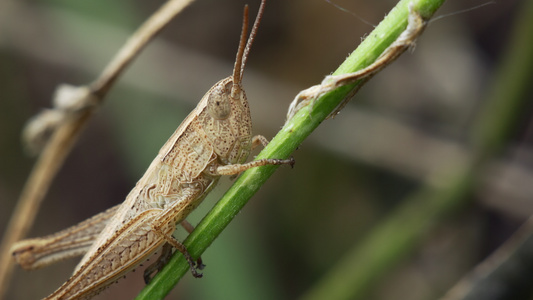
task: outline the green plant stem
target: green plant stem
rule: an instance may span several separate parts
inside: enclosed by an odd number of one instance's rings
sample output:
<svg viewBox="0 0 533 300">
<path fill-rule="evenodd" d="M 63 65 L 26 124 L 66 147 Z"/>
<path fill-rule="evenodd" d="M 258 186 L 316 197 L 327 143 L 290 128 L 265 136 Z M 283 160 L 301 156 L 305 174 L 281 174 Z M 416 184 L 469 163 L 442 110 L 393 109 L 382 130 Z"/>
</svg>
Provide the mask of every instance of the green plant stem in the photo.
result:
<svg viewBox="0 0 533 300">
<path fill-rule="evenodd" d="M 243 207 L 257 190 L 261 187 L 277 168 L 273 166 L 266 166 L 245 171 L 222 198 L 197 226 L 195 230 L 184 242 L 190 254 L 194 257 L 200 256 Z M 335 72 L 334 75 L 354 72 L 368 66 L 378 58 L 385 49 L 393 43 L 406 27 L 408 14 L 408 4 L 413 2 L 414 8 L 426 21 L 443 4 L 444 0 L 401 0 L 387 16 Z M 357 88 L 359 83 L 344 86 L 322 96 L 312 104 L 300 110 L 280 131 L 263 151 L 256 158 L 287 158 L 302 142 L 334 110 L 353 89 Z M 142 290 L 136 299 L 163 299 L 170 291 L 184 274 L 188 272 L 189 266 L 181 254 L 174 256 L 161 272 Z"/>
</svg>

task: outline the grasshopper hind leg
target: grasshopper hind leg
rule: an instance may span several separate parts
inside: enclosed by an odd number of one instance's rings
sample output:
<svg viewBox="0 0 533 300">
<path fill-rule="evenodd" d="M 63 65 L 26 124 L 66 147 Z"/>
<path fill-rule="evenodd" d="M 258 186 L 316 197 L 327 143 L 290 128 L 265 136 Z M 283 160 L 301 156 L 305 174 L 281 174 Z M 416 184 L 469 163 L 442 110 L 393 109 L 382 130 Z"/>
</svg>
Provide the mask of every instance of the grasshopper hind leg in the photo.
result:
<svg viewBox="0 0 533 300">
<path fill-rule="evenodd" d="M 187 221 L 188 220 L 183 220 L 180 224 L 190 235 L 194 230 L 194 226 Z M 204 265 L 201 257 L 199 257 L 196 261 L 196 268 L 200 270 L 203 270 L 205 267 L 205 265 Z"/>
<path fill-rule="evenodd" d="M 149 284 L 156 274 L 163 269 L 163 268 L 170 260 L 173 254 L 172 249 L 175 248 L 183 254 L 189 265 L 192 275 L 196 278 L 201 278 L 203 275 L 197 271 L 202 270 L 205 266 L 200 258 L 195 262 L 183 244 L 175 239 L 174 238 L 174 243 L 166 243 L 163 245 L 161 254 L 157 260 L 157 261 L 147 267 L 144 272 L 143 277 L 146 284 Z"/>
<path fill-rule="evenodd" d="M 157 261 L 147 267 L 144 272 L 143 277 L 146 284 L 149 284 L 158 272 L 159 273 L 168 262 L 172 256 L 173 252 L 172 250 L 173 246 L 167 243 L 162 246 L 161 254 L 157 260 Z M 188 221 L 184 220 L 179 224 L 190 234 L 194 230 L 194 226 L 192 226 Z M 203 270 L 205 266 L 203 263 L 201 256 L 196 261 L 196 265 L 194 266 L 196 269 Z"/>
</svg>

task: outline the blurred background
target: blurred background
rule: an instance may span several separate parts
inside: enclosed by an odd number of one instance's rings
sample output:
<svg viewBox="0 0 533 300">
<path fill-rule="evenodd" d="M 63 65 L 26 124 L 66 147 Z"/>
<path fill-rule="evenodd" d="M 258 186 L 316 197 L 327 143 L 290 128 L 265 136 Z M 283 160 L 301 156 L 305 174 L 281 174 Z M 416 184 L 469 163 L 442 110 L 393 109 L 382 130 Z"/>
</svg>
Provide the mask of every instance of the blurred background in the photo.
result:
<svg viewBox="0 0 533 300">
<path fill-rule="evenodd" d="M 470 156 L 469 143 L 471 125 L 485 101 L 510 40 L 515 19 L 527 0 L 498 1 L 463 13 L 459 11 L 489 3 L 485 0 L 450 0 L 435 15 L 446 16 L 430 23 L 412 53 L 407 52 L 395 63 L 373 78 L 337 117 L 324 123 L 295 151 L 296 168 L 281 167 L 202 257 L 207 266 L 202 280 L 186 275 L 167 299 L 293 299 L 303 295 L 346 255 L 354 250 L 410 196 L 427 183 L 444 166 L 463 163 Z M 171 23 L 121 77 L 85 131 L 54 182 L 29 236 L 47 235 L 74 224 L 120 202 L 139 179 L 164 142 L 214 83 L 230 75 L 238 45 L 243 5 L 249 2 L 254 17 L 260 1 L 240 0 L 227 1 L 197 0 Z M 82 85 L 94 80 L 130 35 L 163 1 L 140 2 L 136 1 L 3 0 L 0 4 L 0 228 L 2 233 L 35 159 L 25 153 L 20 141 L 20 132 L 28 119 L 51 104 L 52 94 L 59 83 Z M 449 214 L 437 220 L 399 261 L 384 263 L 381 277 L 369 281 L 359 299 L 434 299 L 440 297 L 476 265 L 501 245 L 533 212 L 532 190 L 531 107 L 524 107 L 516 117 L 518 126 L 500 157 L 484 171 L 473 194 Z M 269 1 L 243 78 L 254 121 L 254 132 L 271 139 L 283 124 L 288 105 L 299 91 L 319 82 L 345 59 L 397 1 L 332 0 L 338 7 L 325 0 Z M 73 260 L 33 272 L 16 269 L 7 299 L 39 299 L 52 292 L 69 277 L 78 260 Z M 144 285 L 139 270 L 102 293 L 97 299 L 132 299 Z M 188 219 L 196 225 L 232 182 L 226 178 Z"/>
</svg>

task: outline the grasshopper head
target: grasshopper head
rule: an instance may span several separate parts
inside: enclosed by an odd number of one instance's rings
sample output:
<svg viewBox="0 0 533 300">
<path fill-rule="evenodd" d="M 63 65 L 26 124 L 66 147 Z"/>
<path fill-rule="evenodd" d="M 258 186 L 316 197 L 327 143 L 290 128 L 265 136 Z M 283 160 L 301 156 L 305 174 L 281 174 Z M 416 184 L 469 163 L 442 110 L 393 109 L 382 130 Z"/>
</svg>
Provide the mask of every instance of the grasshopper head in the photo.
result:
<svg viewBox="0 0 533 300">
<path fill-rule="evenodd" d="M 250 35 L 247 40 L 248 22 L 248 6 L 246 5 L 244 9 L 243 22 L 240 38 L 239 48 L 237 54 L 233 71 L 233 75 L 220 81 L 212 88 L 208 94 L 207 107 L 210 116 L 218 120 L 222 120 L 228 118 L 231 112 L 231 107 L 238 103 L 242 106 L 248 106 L 242 83 L 243 74 L 247 59 L 248 54 L 256 34 L 264 9 L 265 0 L 262 0 L 261 5 Z"/>
</svg>

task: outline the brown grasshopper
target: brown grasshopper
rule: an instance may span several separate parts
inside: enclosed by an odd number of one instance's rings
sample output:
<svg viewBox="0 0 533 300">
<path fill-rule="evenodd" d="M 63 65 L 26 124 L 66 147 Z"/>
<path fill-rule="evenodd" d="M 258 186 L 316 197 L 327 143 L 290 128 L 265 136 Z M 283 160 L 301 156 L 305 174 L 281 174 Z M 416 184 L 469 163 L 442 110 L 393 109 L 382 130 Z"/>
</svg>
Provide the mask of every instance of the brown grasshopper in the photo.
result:
<svg viewBox="0 0 533 300">
<path fill-rule="evenodd" d="M 25 268 L 37 268 L 67 257 L 85 254 L 70 279 L 46 299 L 86 299 L 94 296 L 146 260 L 163 246 L 164 257 L 169 251 L 169 245 L 178 250 L 185 256 L 195 277 L 201 277 L 197 270 L 201 265 L 196 266 L 184 245 L 172 236 L 177 223 L 181 223 L 189 232 L 193 228 L 184 220 L 201 202 L 217 183 L 221 175 L 235 175 L 254 167 L 269 165 L 294 164 L 294 159 L 263 159 L 245 163 L 252 149 L 261 143 L 266 146 L 267 140 L 261 136 L 252 137 L 252 125 L 248 102 L 242 84 L 242 77 L 248 53 L 256 33 L 264 8 L 265 0 L 262 1 L 250 36 L 246 42 L 248 23 L 248 6 L 244 10 L 243 25 L 233 75 L 218 82 L 205 94 L 197 106 L 188 116 L 164 145 L 145 173 L 128 195 L 123 203 L 81 223 L 51 236 L 17 242 L 12 249 L 15 260 Z M 160 266 L 148 268 L 145 279 L 149 278 L 150 273 Z"/>
</svg>

